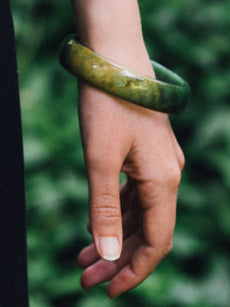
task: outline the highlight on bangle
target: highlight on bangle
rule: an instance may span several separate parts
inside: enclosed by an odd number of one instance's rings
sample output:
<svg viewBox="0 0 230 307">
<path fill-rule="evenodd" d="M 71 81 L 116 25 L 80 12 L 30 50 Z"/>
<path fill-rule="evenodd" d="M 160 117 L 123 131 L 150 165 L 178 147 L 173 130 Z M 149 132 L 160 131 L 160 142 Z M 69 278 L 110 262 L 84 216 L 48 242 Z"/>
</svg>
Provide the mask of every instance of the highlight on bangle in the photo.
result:
<svg viewBox="0 0 230 307">
<path fill-rule="evenodd" d="M 76 35 L 73 34 L 66 37 L 62 43 L 59 50 L 59 59 L 62 66 L 67 70 L 79 78 L 83 79 L 90 84 L 108 93 L 125 100 L 146 108 L 166 113 L 176 113 L 181 111 L 185 106 L 190 95 L 190 87 L 186 81 L 176 74 L 158 63 L 151 61 L 157 79 L 155 79 L 136 72 L 117 64 L 87 48 L 79 42 Z"/>
</svg>

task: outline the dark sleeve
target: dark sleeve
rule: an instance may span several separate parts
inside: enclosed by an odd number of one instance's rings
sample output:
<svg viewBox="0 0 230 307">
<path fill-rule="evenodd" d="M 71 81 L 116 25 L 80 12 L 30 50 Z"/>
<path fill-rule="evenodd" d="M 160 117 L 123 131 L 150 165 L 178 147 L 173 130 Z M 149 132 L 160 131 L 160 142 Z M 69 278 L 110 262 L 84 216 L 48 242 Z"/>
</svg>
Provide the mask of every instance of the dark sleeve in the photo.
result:
<svg viewBox="0 0 230 307">
<path fill-rule="evenodd" d="M 22 140 L 18 89 L 17 72 L 14 41 L 14 34 L 9 4 L 8 0 L 0 0 L 0 306 L 10 306 L 21 307 L 28 306 L 27 295 L 26 249 L 25 228 L 25 211 L 24 188 L 23 167 Z"/>
</svg>

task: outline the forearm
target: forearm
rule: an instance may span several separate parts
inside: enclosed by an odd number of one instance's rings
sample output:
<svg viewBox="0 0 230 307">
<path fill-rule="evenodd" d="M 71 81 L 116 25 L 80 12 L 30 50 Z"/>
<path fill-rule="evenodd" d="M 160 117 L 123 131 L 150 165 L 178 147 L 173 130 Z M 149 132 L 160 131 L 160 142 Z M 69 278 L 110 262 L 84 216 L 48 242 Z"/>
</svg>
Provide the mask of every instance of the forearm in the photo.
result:
<svg viewBox="0 0 230 307">
<path fill-rule="evenodd" d="M 154 76 L 154 72 L 150 63 L 143 39 L 139 10 L 137 0 L 72 0 L 75 14 L 77 31 L 80 39 L 84 44 L 95 51 L 119 64 L 149 76 Z"/>
</svg>

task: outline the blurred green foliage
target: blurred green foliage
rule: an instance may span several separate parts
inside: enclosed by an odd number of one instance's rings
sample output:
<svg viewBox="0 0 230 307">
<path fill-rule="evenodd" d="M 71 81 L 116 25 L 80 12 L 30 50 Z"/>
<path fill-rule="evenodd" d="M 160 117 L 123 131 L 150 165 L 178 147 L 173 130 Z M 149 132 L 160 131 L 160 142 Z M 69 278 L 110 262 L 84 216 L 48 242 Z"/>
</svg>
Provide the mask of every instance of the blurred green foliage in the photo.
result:
<svg viewBox="0 0 230 307">
<path fill-rule="evenodd" d="M 88 189 L 83 160 L 77 114 L 77 91 L 76 80 L 61 68 L 57 59 L 58 46 L 65 35 L 74 31 L 74 23 L 70 2 L 61 0 L 24 0 L 18 1 L 12 0 L 19 70 L 21 103 L 23 123 L 28 223 L 28 250 L 30 301 L 31 307 L 70 306 L 86 307 L 145 306 L 230 306 L 230 300 L 230 161 L 230 62 L 229 58 L 230 46 L 230 2 L 222 0 L 163 0 L 157 1 L 141 0 L 140 4 L 145 40 L 151 57 L 174 70 L 188 80 L 192 88 L 192 98 L 185 111 L 180 115 L 171 118 L 173 127 L 186 156 L 186 163 L 178 198 L 178 210 L 173 252 L 166 258 L 155 272 L 140 286 L 113 301 L 106 298 L 104 285 L 87 292 L 80 289 L 79 278 L 81 273 L 76 264 L 76 258 L 81 248 L 91 241 L 86 229 L 88 211 L 87 206 Z"/>
</svg>

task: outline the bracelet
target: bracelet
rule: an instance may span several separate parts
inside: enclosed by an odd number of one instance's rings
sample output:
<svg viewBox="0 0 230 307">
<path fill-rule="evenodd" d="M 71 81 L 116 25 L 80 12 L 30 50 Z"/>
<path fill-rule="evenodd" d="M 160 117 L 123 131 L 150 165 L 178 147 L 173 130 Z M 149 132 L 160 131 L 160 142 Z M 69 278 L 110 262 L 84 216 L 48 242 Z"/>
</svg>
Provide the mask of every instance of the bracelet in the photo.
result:
<svg viewBox="0 0 230 307">
<path fill-rule="evenodd" d="M 59 53 L 59 57 L 61 65 L 70 72 L 78 77 L 83 79 L 92 85 L 115 96 L 143 107 L 162 112 L 169 113 L 176 113 L 183 109 L 186 104 L 190 94 L 190 88 L 187 82 L 177 75 L 163 66 L 151 60 L 151 62 L 156 75 L 156 79 L 151 78 L 123 67 L 96 53 L 81 44 L 77 40 L 76 35 L 70 35 L 65 38 L 60 47 Z"/>
</svg>

